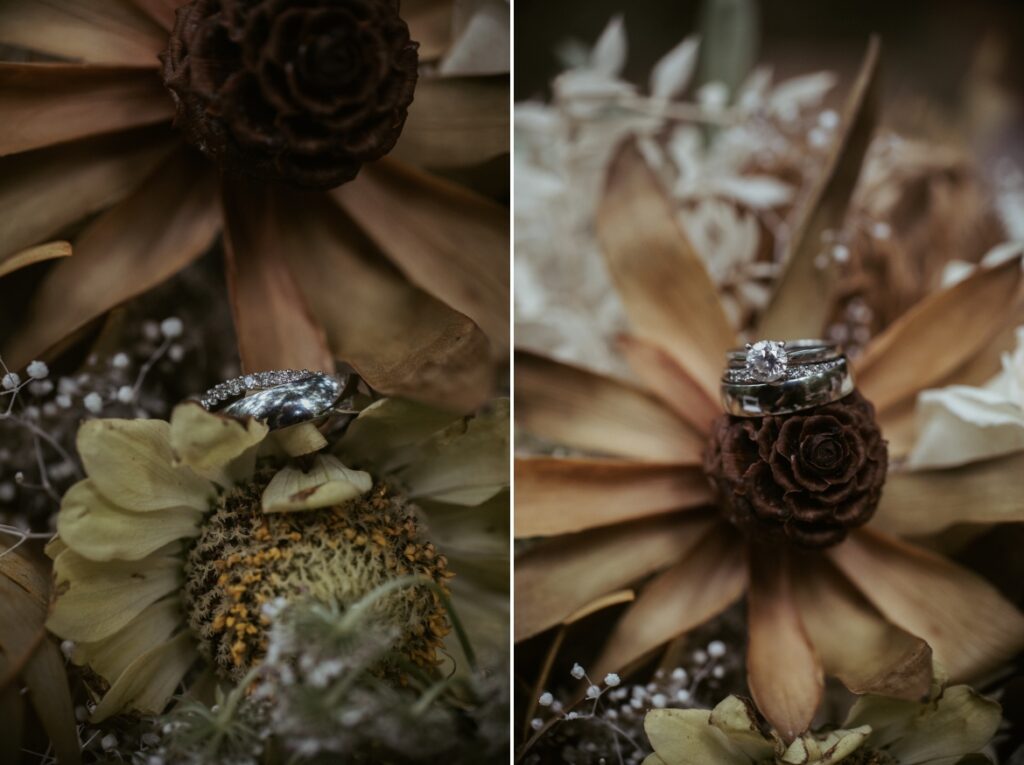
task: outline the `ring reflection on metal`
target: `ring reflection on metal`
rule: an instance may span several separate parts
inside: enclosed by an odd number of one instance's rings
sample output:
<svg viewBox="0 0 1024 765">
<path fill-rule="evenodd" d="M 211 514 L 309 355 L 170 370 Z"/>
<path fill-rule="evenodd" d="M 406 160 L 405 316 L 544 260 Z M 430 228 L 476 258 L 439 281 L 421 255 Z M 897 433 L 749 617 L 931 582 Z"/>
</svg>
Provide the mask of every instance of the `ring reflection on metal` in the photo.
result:
<svg viewBox="0 0 1024 765">
<path fill-rule="evenodd" d="M 319 419 L 330 413 L 343 391 L 343 386 L 334 376 L 319 372 L 284 370 L 256 373 L 233 379 L 217 386 L 202 397 L 201 402 L 207 409 L 238 418 L 250 417 L 265 423 L 272 431 Z"/>
<path fill-rule="evenodd" d="M 744 370 L 727 369 L 721 381 L 721 396 L 724 408 L 730 414 L 742 417 L 757 417 L 786 414 L 820 406 L 836 401 L 852 393 L 855 388 L 853 376 L 845 355 L 834 360 L 788 368 L 786 377 L 775 382 L 767 383 L 759 382 L 743 377 Z"/>
</svg>

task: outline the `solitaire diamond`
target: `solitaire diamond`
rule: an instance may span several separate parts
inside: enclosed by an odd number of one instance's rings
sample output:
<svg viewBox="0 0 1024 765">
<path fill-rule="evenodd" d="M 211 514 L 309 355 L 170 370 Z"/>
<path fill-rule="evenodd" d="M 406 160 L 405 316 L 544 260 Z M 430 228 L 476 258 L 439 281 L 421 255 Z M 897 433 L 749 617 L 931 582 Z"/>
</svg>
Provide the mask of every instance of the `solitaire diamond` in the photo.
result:
<svg viewBox="0 0 1024 765">
<path fill-rule="evenodd" d="M 747 347 L 746 362 L 746 367 L 751 376 L 757 380 L 765 383 L 778 381 L 786 376 L 788 356 L 783 342 L 761 340 Z"/>
</svg>

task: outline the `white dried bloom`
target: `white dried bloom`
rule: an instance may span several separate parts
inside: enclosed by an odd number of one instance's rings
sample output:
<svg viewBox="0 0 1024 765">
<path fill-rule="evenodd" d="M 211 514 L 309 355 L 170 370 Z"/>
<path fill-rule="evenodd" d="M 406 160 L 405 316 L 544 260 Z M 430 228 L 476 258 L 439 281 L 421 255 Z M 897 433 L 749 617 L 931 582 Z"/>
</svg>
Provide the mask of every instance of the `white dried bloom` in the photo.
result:
<svg viewBox="0 0 1024 765">
<path fill-rule="evenodd" d="M 119 388 L 116 395 L 119 402 L 124 403 L 130 403 L 134 400 L 135 393 L 132 387 L 127 385 L 124 385 Z"/>
<path fill-rule="evenodd" d="M 620 676 L 615 673 L 610 673 L 605 676 L 604 680 L 605 684 L 611 687 L 618 686 L 621 682 Z"/>
<path fill-rule="evenodd" d="M 83 404 L 88 411 L 94 414 L 99 414 L 103 408 L 103 400 L 101 395 L 96 392 L 91 392 L 84 397 Z"/>
<path fill-rule="evenodd" d="M 161 334 L 168 339 L 173 339 L 182 335 L 184 329 L 183 322 L 178 317 L 170 317 L 163 320 L 160 325 Z"/>
<path fill-rule="evenodd" d="M 553 695 L 549 692 L 545 692 L 538 698 L 538 703 L 542 706 L 547 707 L 551 705 L 554 700 Z"/>
<path fill-rule="evenodd" d="M 26 371 L 31 378 L 38 380 L 46 378 L 49 374 L 49 369 L 45 362 L 38 360 L 33 360 L 28 366 Z"/>
<path fill-rule="evenodd" d="M 570 673 L 574 679 L 581 679 L 585 676 L 585 671 L 583 667 L 578 663 L 574 663 Z"/>
<path fill-rule="evenodd" d="M 598 698 L 601 694 L 601 690 L 598 686 L 594 685 L 590 685 L 587 690 L 586 694 L 587 698 L 592 699 Z"/>
<path fill-rule="evenodd" d="M 5 390 L 10 390 L 16 388 L 20 383 L 20 378 L 18 374 L 10 372 L 3 376 L 2 381 L 0 383 Z"/>
</svg>

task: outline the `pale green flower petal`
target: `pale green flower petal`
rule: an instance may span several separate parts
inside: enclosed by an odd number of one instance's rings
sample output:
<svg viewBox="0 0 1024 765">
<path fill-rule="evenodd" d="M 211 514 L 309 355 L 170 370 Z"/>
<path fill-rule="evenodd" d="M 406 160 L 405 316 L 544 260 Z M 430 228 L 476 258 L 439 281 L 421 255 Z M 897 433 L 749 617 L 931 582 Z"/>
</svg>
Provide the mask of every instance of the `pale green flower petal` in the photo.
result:
<svg viewBox="0 0 1024 765">
<path fill-rule="evenodd" d="M 205 512 L 214 494 L 214 487 L 210 482 L 185 466 L 174 467 L 174 456 L 170 443 L 170 423 L 159 420 L 134 420 L 98 419 L 84 422 L 78 432 L 77 447 L 86 471 L 98 489 L 107 499 L 121 507 L 135 511 L 148 511 L 185 506 Z"/>
<path fill-rule="evenodd" d="M 839 730 L 830 732 L 822 738 L 817 738 L 811 735 L 802 736 L 793 742 L 782 756 L 781 762 L 791 765 L 835 765 L 860 748 L 872 730 L 868 727 L 864 726 L 853 730 Z"/>
<path fill-rule="evenodd" d="M 987 744 L 995 733 L 1001 718 L 1001 709 L 998 703 L 982 696 L 968 686 L 960 685 L 946 688 L 937 700 L 924 704 L 899 701 L 872 696 L 859 698 L 851 710 L 846 724 L 869 724 L 874 731 L 869 740 L 869 746 L 879 747 L 890 745 L 888 751 L 903 765 L 922 765 L 946 757 L 977 752 Z"/>
<path fill-rule="evenodd" d="M 264 491 L 262 498 L 262 510 L 267 513 L 307 510 L 338 505 L 363 495 L 372 488 L 373 480 L 369 473 L 347 468 L 337 458 L 330 455 L 317 455 L 309 472 L 293 467 L 285 467 L 274 476 Z"/>
<path fill-rule="evenodd" d="M 245 421 L 208 412 L 197 402 L 186 402 L 174 408 L 170 422 L 170 444 L 176 458 L 176 464 L 184 464 L 200 474 L 223 485 L 227 485 L 244 476 L 237 476 L 229 467 L 250 449 L 263 441 L 269 431 L 265 424 L 252 419 Z"/>
<path fill-rule="evenodd" d="M 144 653 L 167 640 L 178 626 L 183 623 L 180 602 L 175 596 L 151 604 L 123 628 L 106 639 L 90 643 L 84 642 L 76 643 L 72 656 L 73 661 L 80 665 L 87 665 L 112 684 L 131 663 Z"/>
<path fill-rule="evenodd" d="M 452 604 L 468 635 L 473 649 L 484 665 L 507 659 L 510 622 L 510 614 L 507 579 L 503 587 L 493 587 L 466 576 L 453 567 L 459 574 L 450 581 Z M 456 635 L 452 631 L 445 639 L 447 653 L 455 659 L 457 674 L 468 673 L 469 667 Z"/>
<path fill-rule="evenodd" d="M 366 464 L 379 472 L 387 472 L 403 467 L 416 457 L 416 446 L 426 438 L 460 419 L 458 415 L 421 404 L 401 399 L 388 398 L 380 400 L 365 408 L 349 426 L 338 447 L 339 453 L 351 457 L 358 457 L 361 464 Z"/>
<path fill-rule="evenodd" d="M 650 754 L 643 761 L 640 765 L 668 765 L 655 753 Z"/>
<path fill-rule="evenodd" d="M 775 752 L 775 746 L 779 739 L 766 736 L 761 730 L 755 711 L 751 705 L 738 697 L 730 694 L 711 711 L 709 723 L 728 735 L 730 742 L 754 760 L 772 757 Z"/>
<path fill-rule="evenodd" d="M 291 457 L 299 457 L 319 451 L 327 445 L 327 440 L 312 423 L 305 422 L 280 430 L 274 431 L 269 440 L 281 453 Z"/>
<path fill-rule="evenodd" d="M 113 684 L 96 708 L 91 718 L 91 722 L 99 722 L 120 711 L 130 709 L 150 714 L 157 714 L 163 711 L 187 671 L 198 657 L 191 632 L 185 631 L 168 641 L 158 645 L 134 660 Z"/>
<path fill-rule="evenodd" d="M 65 493 L 57 519 L 57 530 L 66 545 L 85 557 L 95 561 L 120 560 L 139 560 L 176 539 L 198 536 L 202 514 L 190 508 L 172 508 L 146 513 L 131 512 L 115 505 L 98 493 L 91 479 L 86 479 L 75 484 Z"/>
<path fill-rule="evenodd" d="M 178 546 L 173 544 L 138 561 L 118 561 L 100 562 L 92 561 L 69 549 L 60 554 L 54 562 L 54 574 L 56 598 L 46 625 L 52 632 L 66 639 L 91 642 L 107 638 L 122 628 L 152 603 L 181 587 L 182 561 L 176 554 Z"/>
<path fill-rule="evenodd" d="M 703 710 L 655 709 L 646 714 L 644 727 L 655 753 L 668 765 L 751 765 L 752 760 L 730 741 L 724 732 L 709 724 L 710 712 Z"/>
<path fill-rule="evenodd" d="M 492 410 L 476 417 L 458 422 L 429 438 L 421 445 L 418 459 L 396 474 L 407 485 L 413 498 L 427 498 L 455 504 L 476 505 L 488 500 L 509 484 L 509 412 L 507 399 L 495 403 Z"/>
<path fill-rule="evenodd" d="M 502 491 L 482 505 L 466 506 L 424 501 L 420 503 L 426 517 L 427 534 L 449 561 L 450 567 L 457 572 L 459 578 L 468 577 L 497 586 L 507 587 L 509 567 L 509 492 Z"/>
</svg>

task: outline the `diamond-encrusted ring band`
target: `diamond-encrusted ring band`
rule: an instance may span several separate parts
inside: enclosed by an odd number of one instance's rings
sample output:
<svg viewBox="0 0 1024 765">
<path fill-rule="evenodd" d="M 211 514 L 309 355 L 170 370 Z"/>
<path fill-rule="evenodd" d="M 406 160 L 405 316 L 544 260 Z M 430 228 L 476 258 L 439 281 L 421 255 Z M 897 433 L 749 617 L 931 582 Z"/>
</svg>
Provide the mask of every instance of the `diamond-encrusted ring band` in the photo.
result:
<svg viewBox="0 0 1024 765">
<path fill-rule="evenodd" d="M 841 356 L 842 352 L 837 344 L 817 339 L 801 339 L 803 340 L 779 341 L 763 340 L 727 352 L 727 361 L 730 368 L 746 368 L 758 375 L 761 382 L 770 382 L 781 377 L 787 367 L 835 360 Z"/>
<path fill-rule="evenodd" d="M 734 416 L 751 417 L 791 413 L 834 402 L 854 392 L 854 380 L 846 357 L 834 346 L 818 341 L 799 341 L 784 344 L 774 341 L 761 341 L 748 347 L 744 366 L 727 365 L 721 380 L 721 398 L 726 411 Z M 790 363 L 787 348 L 795 348 L 800 351 L 816 351 L 817 356 L 806 355 L 800 363 Z"/>
<path fill-rule="evenodd" d="M 275 370 L 244 375 L 219 384 L 201 396 L 199 402 L 208 410 L 236 417 L 251 417 L 267 424 L 271 431 L 318 419 L 329 413 L 343 392 L 343 384 L 332 375 L 306 370 Z"/>
</svg>

